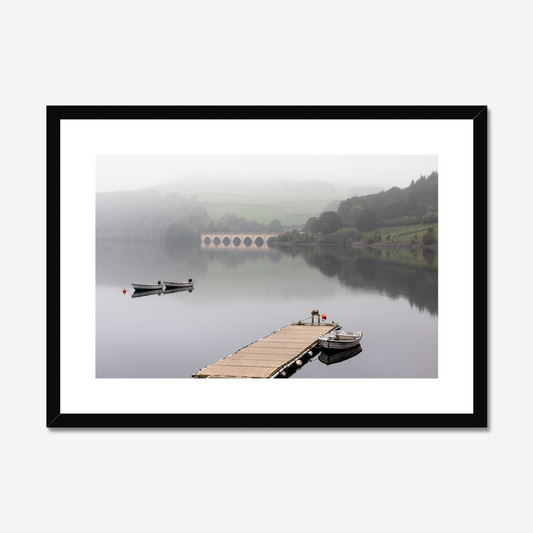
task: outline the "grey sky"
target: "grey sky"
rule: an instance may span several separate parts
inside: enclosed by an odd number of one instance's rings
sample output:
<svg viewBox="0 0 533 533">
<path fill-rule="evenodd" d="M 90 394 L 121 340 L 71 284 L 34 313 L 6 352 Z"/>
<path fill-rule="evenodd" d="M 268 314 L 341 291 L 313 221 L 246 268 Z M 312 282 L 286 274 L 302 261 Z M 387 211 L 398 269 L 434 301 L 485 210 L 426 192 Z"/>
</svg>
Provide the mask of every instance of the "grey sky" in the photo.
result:
<svg viewBox="0 0 533 533">
<path fill-rule="evenodd" d="M 174 180 L 181 180 L 186 188 L 200 187 L 204 182 L 226 184 L 234 181 L 251 185 L 264 185 L 266 180 L 279 181 L 288 179 L 299 180 L 324 180 L 339 185 L 373 185 L 387 189 L 393 186 L 404 188 L 422 175 L 426 176 L 438 169 L 437 165 L 438 159 L 436 155 L 282 155 L 221 155 L 204 155 L 200 156 L 178 155 L 99 155 L 96 159 L 96 192 L 120 190 L 131 190 L 153 186 Z"/>
</svg>

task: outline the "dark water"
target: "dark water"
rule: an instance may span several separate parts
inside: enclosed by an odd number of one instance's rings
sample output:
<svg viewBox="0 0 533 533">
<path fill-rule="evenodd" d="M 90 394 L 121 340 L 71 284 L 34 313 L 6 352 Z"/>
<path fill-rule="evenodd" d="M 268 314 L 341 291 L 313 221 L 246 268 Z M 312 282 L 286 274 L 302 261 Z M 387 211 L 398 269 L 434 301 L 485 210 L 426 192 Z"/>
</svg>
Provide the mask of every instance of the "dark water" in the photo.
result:
<svg viewBox="0 0 533 533">
<path fill-rule="evenodd" d="M 348 331 L 363 331 L 362 351 L 341 362 L 326 364 L 316 355 L 290 378 L 436 378 L 438 374 L 438 256 L 435 252 L 403 250 L 390 251 L 339 247 L 321 247 L 217 246 L 169 247 L 163 244 L 150 242 L 120 243 L 98 242 L 96 246 L 96 378 L 190 378 L 193 373 L 292 322 L 309 317 L 315 308 Z M 133 297 L 132 283 L 154 283 L 159 280 L 180 281 L 191 278 L 195 281 L 194 291 Z"/>
</svg>

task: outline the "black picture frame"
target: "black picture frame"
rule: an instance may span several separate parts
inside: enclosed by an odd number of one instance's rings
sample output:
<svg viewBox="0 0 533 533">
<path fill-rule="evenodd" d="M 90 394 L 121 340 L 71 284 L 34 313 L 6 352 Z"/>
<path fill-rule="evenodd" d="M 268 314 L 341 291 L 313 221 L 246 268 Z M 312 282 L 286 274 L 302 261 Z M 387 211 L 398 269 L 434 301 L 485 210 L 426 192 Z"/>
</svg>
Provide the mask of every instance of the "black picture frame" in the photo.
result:
<svg viewBox="0 0 533 533">
<path fill-rule="evenodd" d="M 488 179 L 487 172 L 488 109 L 486 105 L 474 106 L 48 106 L 46 110 L 47 196 L 47 335 L 46 388 L 46 424 L 49 428 L 272 428 L 488 428 L 488 402 L 487 281 L 488 267 L 487 260 L 488 214 L 487 209 Z M 59 267 L 61 255 L 61 212 L 57 205 L 61 194 L 61 122 L 71 120 L 217 120 L 221 119 L 258 120 L 363 120 L 368 121 L 393 120 L 471 120 L 473 127 L 473 181 L 475 192 L 472 209 L 475 230 L 474 249 L 473 296 L 475 316 L 473 338 L 473 413 L 326 413 L 255 414 L 187 413 L 61 413 L 61 329 L 61 271 Z"/>
</svg>

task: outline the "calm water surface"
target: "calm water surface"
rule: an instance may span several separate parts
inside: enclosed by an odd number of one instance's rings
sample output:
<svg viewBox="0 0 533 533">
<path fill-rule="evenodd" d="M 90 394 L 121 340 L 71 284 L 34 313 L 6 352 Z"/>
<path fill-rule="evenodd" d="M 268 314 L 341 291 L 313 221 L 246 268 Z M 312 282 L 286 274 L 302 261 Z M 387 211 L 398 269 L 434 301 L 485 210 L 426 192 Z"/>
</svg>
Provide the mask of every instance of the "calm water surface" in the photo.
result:
<svg viewBox="0 0 533 533">
<path fill-rule="evenodd" d="M 201 245 L 190 247 L 170 247 L 158 242 L 114 243 L 96 242 L 96 378 L 190 378 L 193 373 L 292 322 L 310 317 L 311 310 L 316 309 L 349 331 L 363 331 L 362 352 L 340 363 L 326 365 L 315 356 L 290 378 L 438 378 L 438 253 L 430 251 L 356 249 L 343 247 L 292 247 Z M 154 283 L 159 280 L 180 281 L 191 278 L 195 280 L 194 291 L 133 297 L 132 283 Z"/>
</svg>

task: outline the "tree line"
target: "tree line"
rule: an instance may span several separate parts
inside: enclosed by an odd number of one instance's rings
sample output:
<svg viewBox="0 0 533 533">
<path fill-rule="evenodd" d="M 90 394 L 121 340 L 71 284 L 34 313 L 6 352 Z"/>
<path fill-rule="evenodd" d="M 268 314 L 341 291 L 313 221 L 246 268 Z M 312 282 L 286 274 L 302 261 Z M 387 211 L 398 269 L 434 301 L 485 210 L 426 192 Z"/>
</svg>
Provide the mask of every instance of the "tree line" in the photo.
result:
<svg viewBox="0 0 533 533">
<path fill-rule="evenodd" d="M 195 195 L 189 200 L 176 192 L 162 194 L 158 191 L 148 189 L 137 191 L 121 191 L 96 193 L 96 238 L 119 240 L 165 240 L 171 242 L 191 242 L 198 241 L 202 232 L 239 232 L 284 231 L 280 221 L 275 219 L 268 224 L 249 221 L 233 213 L 226 214 L 216 223 L 210 218 L 206 207 L 201 204 Z"/>
<path fill-rule="evenodd" d="M 269 239 L 270 242 L 284 242 L 305 243 L 314 242 L 344 244 L 363 240 L 363 232 L 372 231 L 384 226 L 398 226 L 436 223 L 438 219 L 438 174 L 435 170 L 428 176 L 421 176 L 416 182 L 412 180 L 410 185 L 403 189 L 396 187 L 378 193 L 361 196 L 355 196 L 339 202 L 336 210 L 327 209 L 334 206 L 329 205 L 318 217 L 310 217 L 301 232 L 286 232 L 276 238 Z M 374 235 L 366 236 L 365 243 L 372 244 L 381 240 L 380 231 L 375 231 Z M 423 238 L 423 244 L 433 244 L 437 241 L 431 229 Z"/>
<path fill-rule="evenodd" d="M 337 213 L 342 220 L 344 227 L 355 227 L 361 231 L 369 231 L 381 226 L 392 226 L 436 222 L 438 218 L 438 174 L 435 170 L 428 176 L 421 176 L 416 182 L 412 180 L 410 185 L 403 189 L 396 187 L 374 194 L 353 197 L 340 202 Z"/>
<path fill-rule="evenodd" d="M 200 227 L 208 217 L 208 213 L 205 207 L 199 204 L 196 198 L 187 199 L 177 192 L 163 194 L 153 190 L 141 190 L 139 191 L 120 191 L 101 193 L 96 193 L 96 235 L 101 238 L 135 240 L 157 240 L 163 238 L 168 226 L 174 223 L 180 223 L 195 230 Z"/>
</svg>

